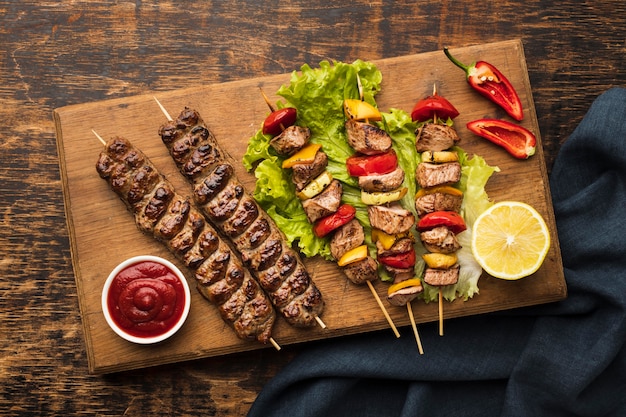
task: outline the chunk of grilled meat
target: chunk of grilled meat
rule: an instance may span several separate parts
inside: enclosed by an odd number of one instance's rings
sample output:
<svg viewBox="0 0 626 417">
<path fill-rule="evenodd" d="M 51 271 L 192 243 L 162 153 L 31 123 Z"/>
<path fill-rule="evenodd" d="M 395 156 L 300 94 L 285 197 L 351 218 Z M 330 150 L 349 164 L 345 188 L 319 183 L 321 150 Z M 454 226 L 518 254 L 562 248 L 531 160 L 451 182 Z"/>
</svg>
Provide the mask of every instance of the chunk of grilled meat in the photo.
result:
<svg viewBox="0 0 626 417">
<path fill-rule="evenodd" d="M 295 164 L 292 168 L 292 180 L 298 192 L 305 188 L 308 183 L 321 174 L 326 169 L 328 162 L 328 158 L 325 152 L 318 150 L 312 163 L 303 163 Z"/>
<path fill-rule="evenodd" d="M 456 264 L 448 269 L 440 269 L 426 268 L 424 275 L 424 282 L 430 285 L 435 286 L 443 286 L 456 284 L 458 281 L 460 269 L 460 265 Z"/>
<path fill-rule="evenodd" d="M 405 175 L 403 170 L 401 167 L 397 167 L 394 171 L 385 174 L 381 174 L 362 176 L 358 177 L 358 184 L 360 188 L 368 192 L 387 192 L 392 191 L 400 187 L 404 180 Z"/>
<path fill-rule="evenodd" d="M 460 212 L 463 199 L 463 195 L 455 195 L 439 192 L 428 194 L 415 199 L 415 206 L 418 216 L 421 217 L 429 213 L 436 211 L 449 211 Z"/>
<path fill-rule="evenodd" d="M 422 162 L 418 164 L 416 172 L 416 179 L 421 188 L 427 188 L 436 186 L 457 183 L 461 178 L 461 166 L 459 162 L 451 162 L 439 164 Z"/>
<path fill-rule="evenodd" d="M 330 244 L 331 253 L 335 259 L 339 260 L 347 252 L 363 244 L 365 237 L 364 231 L 362 226 L 357 219 L 353 219 L 335 231 L 331 239 Z M 378 266 L 377 262 L 368 255 L 366 258 L 343 266 L 342 270 L 348 279 L 352 282 L 357 285 L 363 284 L 367 281 L 375 281 L 378 277 L 377 270 Z"/>
<path fill-rule="evenodd" d="M 124 138 L 114 138 L 107 143 L 96 164 L 96 169 L 101 178 L 105 179 L 134 216 L 137 227 L 161 242 L 182 262 L 193 271 L 199 292 L 217 306 L 222 319 L 232 328 L 240 339 L 255 339 L 263 343 L 269 342 L 276 315 L 269 299 L 229 247 L 206 221 L 202 215 L 187 199 L 176 193 L 173 187 L 147 158 L 144 154 Z"/>
<path fill-rule="evenodd" d="M 431 151 L 442 151 L 450 148 L 460 141 L 458 134 L 454 128 L 450 126 L 434 123 L 426 123 L 416 130 L 416 149 L 418 152 Z"/>
<path fill-rule="evenodd" d="M 390 235 L 400 234 L 409 231 L 415 222 L 415 217 L 410 211 L 405 209 L 398 203 L 394 203 L 388 206 L 368 206 L 368 214 L 370 221 L 372 227 L 379 229 Z"/>
<path fill-rule="evenodd" d="M 271 139 L 270 144 L 279 154 L 288 156 L 292 155 L 302 148 L 308 143 L 311 133 L 309 128 L 293 125 L 288 127 L 278 135 Z"/>
<path fill-rule="evenodd" d="M 444 226 L 440 226 L 420 233 L 420 237 L 424 246 L 428 251 L 432 252 L 449 254 L 459 250 L 461 247 L 454 233 Z"/>
<path fill-rule="evenodd" d="M 329 185 L 319 194 L 312 198 L 302 201 L 302 206 L 310 223 L 314 223 L 319 219 L 335 212 L 336 212 L 341 203 L 343 188 L 339 180 L 333 179 Z"/>
<path fill-rule="evenodd" d="M 237 178 L 233 166 L 225 159 L 225 154 L 196 111 L 186 107 L 175 120 L 160 126 L 159 133 L 180 171 L 192 183 L 194 200 L 213 225 L 231 240 L 246 265 L 258 279 L 260 284 L 283 317 L 292 325 L 298 327 L 308 327 L 316 325 L 316 317 L 321 315 L 324 305 L 322 296 L 303 264 L 297 252 L 286 243 L 286 238 L 273 221 L 247 192 Z M 292 154 L 308 141 L 308 133 L 299 129 L 289 129 L 290 133 L 275 141 L 280 153 Z M 179 153 L 178 148 L 187 150 Z"/>
<path fill-rule="evenodd" d="M 406 287 L 392 293 L 387 296 L 389 303 L 395 306 L 405 306 L 409 302 L 413 300 L 423 291 L 423 287 L 421 285 L 415 286 Z"/>
<path fill-rule="evenodd" d="M 349 118 L 345 123 L 348 143 L 356 152 L 368 155 L 383 153 L 388 151 L 392 145 L 391 137 L 383 130 L 371 124 L 357 121 Z"/>
</svg>

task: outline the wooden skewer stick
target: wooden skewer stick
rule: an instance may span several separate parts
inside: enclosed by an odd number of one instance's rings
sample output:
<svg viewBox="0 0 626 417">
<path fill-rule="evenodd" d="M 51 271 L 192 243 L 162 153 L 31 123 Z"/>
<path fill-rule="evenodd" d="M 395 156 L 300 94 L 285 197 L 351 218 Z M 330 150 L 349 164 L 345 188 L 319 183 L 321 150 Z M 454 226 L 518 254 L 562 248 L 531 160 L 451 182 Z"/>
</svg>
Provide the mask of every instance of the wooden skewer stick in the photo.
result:
<svg viewBox="0 0 626 417">
<path fill-rule="evenodd" d="M 281 350 L 281 346 L 271 337 L 270 337 L 269 341 L 277 351 L 280 351 Z M 93 133 L 101 143 L 106 146 L 106 142 L 93 128 L 92 131 Z M 158 104 L 158 99 L 157 102 Z"/>
<path fill-rule="evenodd" d="M 440 336 L 444 336 L 444 322 L 443 303 L 444 301 L 443 296 L 443 292 L 441 287 L 439 287 L 438 298 L 438 302 L 439 324 L 439 334 Z"/>
<path fill-rule="evenodd" d="M 154 99 L 160 108 L 163 114 L 164 114 L 168 121 L 173 121 L 173 119 L 169 114 L 165 108 L 155 96 L 153 96 Z"/>
<path fill-rule="evenodd" d="M 421 342 L 421 341 L 417 328 L 412 309 L 411 303 L 410 301 L 406 303 L 408 312 L 411 324 L 415 337 L 419 353 L 422 355 L 424 354 L 423 348 Z"/>
<path fill-rule="evenodd" d="M 379 297 L 372 284 L 370 281 L 366 281 L 379 306 L 381 309 L 385 317 L 393 331 L 396 337 L 397 338 L 401 337 L 396 327 Z"/>
</svg>

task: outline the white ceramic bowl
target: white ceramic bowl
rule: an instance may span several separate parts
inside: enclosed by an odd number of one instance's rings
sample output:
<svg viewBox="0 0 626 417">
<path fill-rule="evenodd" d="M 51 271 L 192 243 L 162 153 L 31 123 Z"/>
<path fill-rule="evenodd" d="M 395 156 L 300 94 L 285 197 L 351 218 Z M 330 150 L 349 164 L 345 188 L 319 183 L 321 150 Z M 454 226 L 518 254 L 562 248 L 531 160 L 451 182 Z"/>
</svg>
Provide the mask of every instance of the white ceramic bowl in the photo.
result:
<svg viewBox="0 0 626 417">
<path fill-rule="evenodd" d="M 143 255 L 130 258 L 119 264 L 109 275 L 104 285 L 101 300 L 103 313 L 107 322 L 114 332 L 123 338 L 131 342 L 141 344 L 152 344 L 160 342 L 168 338 L 177 332 L 183 325 L 189 313 L 191 301 L 191 297 L 189 287 L 186 279 L 180 270 L 172 263 L 165 259 L 159 257 L 148 255 Z M 162 333 L 145 336 L 141 336 L 130 334 L 116 323 L 112 316 L 108 306 L 108 298 L 111 285 L 117 275 L 126 268 L 139 263 L 148 261 L 159 263 L 172 271 L 176 276 L 182 285 L 184 293 L 184 304 L 182 313 L 180 317 L 169 329 Z"/>
</svg>

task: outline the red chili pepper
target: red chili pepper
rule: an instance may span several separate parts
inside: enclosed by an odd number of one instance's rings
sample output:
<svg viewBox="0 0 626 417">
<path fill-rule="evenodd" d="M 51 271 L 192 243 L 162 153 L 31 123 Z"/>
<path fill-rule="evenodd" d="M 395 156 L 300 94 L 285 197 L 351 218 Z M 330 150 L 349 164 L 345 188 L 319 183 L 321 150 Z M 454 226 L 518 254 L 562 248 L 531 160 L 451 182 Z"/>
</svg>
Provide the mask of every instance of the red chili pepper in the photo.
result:
<svg viewBox="0 0 626 417">
<path fill-rule="evenodd" d="M 390 151 L 382 154 L 372 155 L 368 155 L 356 154 L 346 159 L 346 166 L 350 176 L 362 176 L 380 174 L 385 174 L 394 171 L 398 165 L 397 156 L 394 150 L 392 148 Z"/>
<path fill-rule="evenodd" d="M 423 232 L 441 226 L 446 226 L 451 231 L 456 234 L 463 232 L 467 228 L 465 222 L 460 214 L 450 211 L 436 211 L 428 214 L 421 218 L 417 226 L 418 231 Z"/>
<path fill-rule="evenodd" d="M 467 128 L 474 133 L 504 148 L 514 157 L 520 159 L 527 159 L 535 153 L 536 147 L 536 138 L 534 134 L 527 129 L 519 125 L 504 120 L 494 119 L 480 119 L 467 123 Z"/>
<path fill-rule="evenodd" d="M 471 65 L 465 65 L 458 61 L 449 53 L 448 48 L 444 48 L 444 52 L 449 59 L 457 66 L 465 71 L 467 76 L 467 81 L 477 92 L 503 108 L 511 117 L 518 121 L 523 120 L 523 110 L 521 102 L 517 93 L 512 85 L 506 77 L 494 66 L 484 61 L 478 61 Z"/>
<path fill-rule="evenodd" d="M 274 136 L 280 134 L 285 128 L 295 124 L 297 116 L 297 112 L 296 108 L 288 107 L 271 112 L 269 116 L 265 119 L 262 130 L 264 134 L 268 134 Z"/>
<path fill-rule="evenodd" d="M 352 206 L 348 204 L 342 204 L 335 213 L 329 215 L 317 221 L 313 228 L 313 232 L 317 237 L 321 238 L 352 220 L 356 214 L 356 209 Z"/>
<path fill-rule="evenodd" d="M 446 99 L 438 95 L 434 94 L 417 102 L 412 111 L 411 116 L 413 121 L 422 122 L 436 117 L 444 120 L 456 118 L 459 114 L 458 110 Z"/>
<path fill-rule="evenodd" d="M 414 248 L 411 248 L 409 251 L 398 254 L 378 256 L 378 261 L 383 264 L 395 268 L 409 268 L 415 265 L 416 259 L 416 254 Z"/>
</svg>

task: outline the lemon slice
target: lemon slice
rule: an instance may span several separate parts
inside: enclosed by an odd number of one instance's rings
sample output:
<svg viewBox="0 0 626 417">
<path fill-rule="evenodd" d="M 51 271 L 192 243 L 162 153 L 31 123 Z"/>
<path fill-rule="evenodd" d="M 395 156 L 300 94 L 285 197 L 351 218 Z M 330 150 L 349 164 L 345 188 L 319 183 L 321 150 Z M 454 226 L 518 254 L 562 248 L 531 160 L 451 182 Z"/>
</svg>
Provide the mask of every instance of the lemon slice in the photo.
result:
<svg viewBox="0 0 626 417">
<path fill-rule="evenodd" d="M 473 254 L 476 260 L 487 273 L 497 278 L 512 280 L 523 278 L 537 271 L 544 261 L 550 246 L 550 236 L 546 223 L 538 212 L 532 207 L 525 203 L 510 201 L 495 203 L 477 218 L 473 228 L 471 245 Z"/>
</svg>

